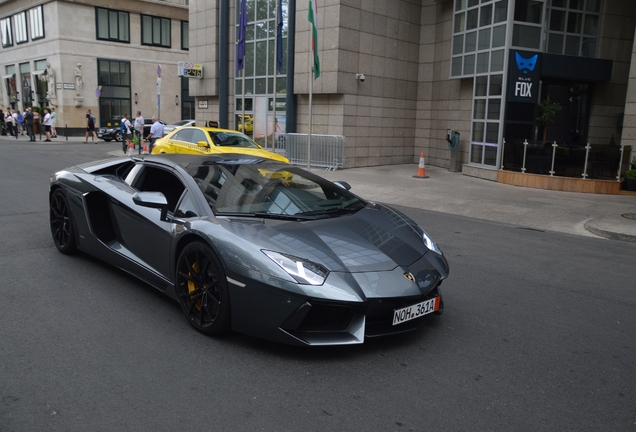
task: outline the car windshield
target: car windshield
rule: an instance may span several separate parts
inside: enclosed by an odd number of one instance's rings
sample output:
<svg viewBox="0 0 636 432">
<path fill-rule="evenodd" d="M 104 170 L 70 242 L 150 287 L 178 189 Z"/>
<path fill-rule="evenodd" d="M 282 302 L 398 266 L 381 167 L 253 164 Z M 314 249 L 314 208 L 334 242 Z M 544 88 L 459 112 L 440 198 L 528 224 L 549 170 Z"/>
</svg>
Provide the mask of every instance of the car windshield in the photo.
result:
<svg viewBox="0 0 636 432">
<path fill-rule="evenodd" d="M 166 126 L 183 126 L 187 125 L 192 121 L 190 120 L 183 120 L 181 121 L 175 122 Z"/>
<path fill-rule="evenodd" d="M 340 216 L 358 211 L 365 206 L 366 202 L 339 186 L 299 168 L 274 162 L 250 159 L 241 164 L 215 164 L 185 167 L 199 186 L 214 213 L 218 215 L 233 215 L 263 217 L 301 219 L 315 219 Z"/>
<path fill-rule="evenodd" d="M 209 134 L 214 144 L 218 146 L 229 147 L 254 148 L 259 148 L 255 143 L 246 136 L 240 133 L 224 132 L 216 132 L 210 131 Z"/>
</svg>

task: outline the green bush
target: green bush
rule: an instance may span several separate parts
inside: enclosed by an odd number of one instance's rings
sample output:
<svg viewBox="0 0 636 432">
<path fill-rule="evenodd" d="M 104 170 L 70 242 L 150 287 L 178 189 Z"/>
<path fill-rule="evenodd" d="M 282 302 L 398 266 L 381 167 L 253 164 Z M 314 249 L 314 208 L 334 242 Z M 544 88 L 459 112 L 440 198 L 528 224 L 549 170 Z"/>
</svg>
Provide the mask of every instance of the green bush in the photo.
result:
<svg viewBox="0 0 636 432">
<path fill-rule="evenodd" d="M 636 179 L 636 169 L 631 169 L 625 172 L 625 178 L 632 179 Z"/>
</svg>

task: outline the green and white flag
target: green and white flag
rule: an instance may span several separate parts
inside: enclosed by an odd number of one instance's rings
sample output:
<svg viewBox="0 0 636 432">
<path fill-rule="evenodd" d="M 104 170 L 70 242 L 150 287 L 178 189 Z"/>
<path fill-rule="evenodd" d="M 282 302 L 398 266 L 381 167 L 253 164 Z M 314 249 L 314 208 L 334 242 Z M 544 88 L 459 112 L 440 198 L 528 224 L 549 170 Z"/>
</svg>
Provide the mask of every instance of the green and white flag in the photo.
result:
<svg viewBox="0 0 636 432">
<path fill-rule="evenodd" d="M 312 51 L 314 60 L 313 64 L 314 76 L 314 80 L 320 76 L 320 63 L 318 53 L 318 30 L 317 11 L 316 0 L 309 0 L 309 6 L 308 19 L 311 24 L 312 28 Z"/>
</svg>

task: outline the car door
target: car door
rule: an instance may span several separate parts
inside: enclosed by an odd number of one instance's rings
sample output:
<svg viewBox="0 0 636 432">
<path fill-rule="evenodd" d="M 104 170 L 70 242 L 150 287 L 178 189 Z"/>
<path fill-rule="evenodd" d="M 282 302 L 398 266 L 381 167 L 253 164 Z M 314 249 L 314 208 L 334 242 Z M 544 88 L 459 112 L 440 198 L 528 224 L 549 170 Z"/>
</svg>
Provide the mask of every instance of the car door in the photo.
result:
<svg viewBox="0 0 636 432">
<path fill-rule="evenodd" d="M 127 249 L 135 256 L 140 265 L 147 268 L 169 280 L 171 276 L 171 257 L 172 243 L 175 224 L 161 219 L 161 211 L 157 209 L 144 207 L 129 203 L 122 203 L 118 205 L 113 205 L 113 212 L 116 219 L 122 244 Z M 163 192 L 168 202 L 168 212 L 172 215 L 186 189 L 183 181 L 173 172 L 168 168 L 149 164 L 145 164 L 139 171 L 131 184 L 133 189 L 140 192 L 149 191 Z"/>
<path fill-rule="evenodd" d="M 177 131 L 171 138 L 170 142 L 171 150 L 175 153 L 198 154 L 197 147 L 192 145 L 192 140 L 194 129 L 186 128 L 182 128 Z"/>
<path fill-rule="evenodd" d="M 191 128 L 193 129 L 185 129 L 184 132 L 187 130 L 192 132 L 192 135 L 188 138 L 190 139 L 190 143 L 194 145 L 198 152 L 205 153 L 209 153 L 210 145 L 207 135 L 203 130 L 197 129 Z M 207 145 L 207 147 L 199 147 L 199 142 L 205 142 Z"/>
</svg>

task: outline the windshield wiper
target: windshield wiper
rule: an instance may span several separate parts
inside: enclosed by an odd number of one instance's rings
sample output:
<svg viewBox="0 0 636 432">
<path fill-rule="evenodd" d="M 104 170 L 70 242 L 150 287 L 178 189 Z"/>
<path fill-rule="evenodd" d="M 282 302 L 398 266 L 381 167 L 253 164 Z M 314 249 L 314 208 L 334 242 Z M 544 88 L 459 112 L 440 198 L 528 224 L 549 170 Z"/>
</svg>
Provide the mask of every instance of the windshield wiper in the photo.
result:
<svg viewBox="0 0 636 432">
<path fill-rule="evenodd" d="M 243 216 L 250 216 L 266 218 L 272 219 L 291 220 L 313 220 L 317 218 L 313 217 L 309 217 L 304 213 L 299 213 L 291 215 L 287 214 L 279 214 L 264 212 L 256 212 L 252 214 L 246 214 Z"/>
<path fill-rule="evenodd" d="M 323 215 L 326 217 L 333 215 L 342 215 L 355 213 L 364 207 L 364 205 L 358 207 L 348 208 L 347 206 L 343 207 L 335 207 L 324 209 L 309 211 L 298 213 L 298 215 L 309 216 L 319 216 Z"/>
</svg>

